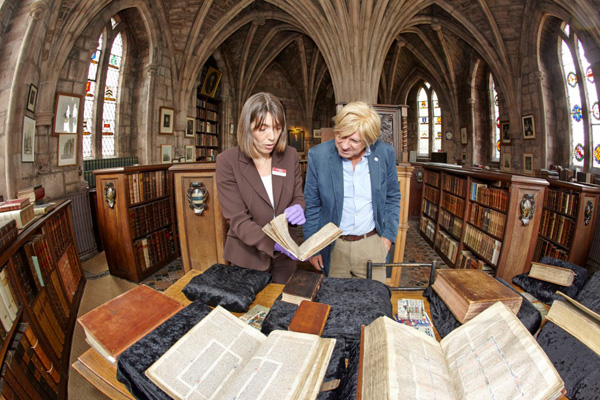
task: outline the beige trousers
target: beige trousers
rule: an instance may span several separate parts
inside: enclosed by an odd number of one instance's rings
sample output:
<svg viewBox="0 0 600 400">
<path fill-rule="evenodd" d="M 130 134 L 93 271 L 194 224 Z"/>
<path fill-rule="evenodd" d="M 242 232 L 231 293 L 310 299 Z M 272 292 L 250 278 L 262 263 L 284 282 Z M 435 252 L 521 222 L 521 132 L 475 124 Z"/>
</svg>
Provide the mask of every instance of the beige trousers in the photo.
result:
<svg viewBox="0 0 600 400">
<path fill-rule="evenodd" d="M 357 277 L 366 279 L 367 263 L 370 260 L 375 263 L 381 263 L 386 262 L 387 250 L 379 235 L 375 235 L 356 241 L 345 241 L 341 239 L 337 239 L 331 255 L 331 259 L 329 273 L 328 277 L 345 278 Z M 386 278 L 385 268 L 373 268 L 373 279 L 384 283 Z"/>
</svg>

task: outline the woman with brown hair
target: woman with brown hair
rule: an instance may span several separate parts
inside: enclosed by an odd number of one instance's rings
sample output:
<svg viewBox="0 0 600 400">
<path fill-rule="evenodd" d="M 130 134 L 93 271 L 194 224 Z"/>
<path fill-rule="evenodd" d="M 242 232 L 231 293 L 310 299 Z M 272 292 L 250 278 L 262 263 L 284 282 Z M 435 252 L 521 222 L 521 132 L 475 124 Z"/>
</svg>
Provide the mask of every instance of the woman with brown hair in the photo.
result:
<svg viewBox="0 0 600 400">
<path fill-rule="evenodd" d="M 238 122 L 237 137 L 238 145 L 218 155 L 216 163 L 216 178 L 218 195 L 223 215 L 230 223 L 224 250 L 224 258 L 234 265 L 246 268 L 271 272 L 274 283 L 285 283 L 295 270 L 297 259 L 262 232 L 262 228 L 276 216 L 285 213 L 290 224 L 300 225 L 305 222 L 304 212 L 305 204 L 302 188 L 302 182 L 296 149 L 286 145 L 286 122 L 282 103 L 270 93 L 257 93 L 249 98 L 244 105 Z"/>
</svg>

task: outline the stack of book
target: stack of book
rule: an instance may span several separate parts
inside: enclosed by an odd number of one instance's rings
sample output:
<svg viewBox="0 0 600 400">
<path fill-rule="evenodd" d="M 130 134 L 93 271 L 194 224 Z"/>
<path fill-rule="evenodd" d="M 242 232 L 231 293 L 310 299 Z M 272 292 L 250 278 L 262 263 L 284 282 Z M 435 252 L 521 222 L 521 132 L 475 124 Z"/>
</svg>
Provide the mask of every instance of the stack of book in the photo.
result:
<svg viewBox="0 0 600 400">
<path fill-rule="evenodd" d="M 34 204 L 30 202 L 29 198 L 18 199 L 8 200 L 0 204 L 0 221 L 15 219 L 18 229 L 24 229 L 35 218 L 34 209 Z"/>
<path fill-rule="evenodd" d="M 45 188 L 41 185 L 37 185 L 35 186 L 22 189 L 17 192 L 17 198 L 21 199 L 25 198 L 29 199 L 30 203 L 34 203 L 36 204 L 40 203 L 43 199 L 45 195 Z"/>
<path fill-rule="evenodd" d="M 18 233 L 16 221 L 13 219 L 8 220 L 4 220 L 0 221 L 0 253 L 2 252 L 12 244 L 17 237 Z"/>
</svg>

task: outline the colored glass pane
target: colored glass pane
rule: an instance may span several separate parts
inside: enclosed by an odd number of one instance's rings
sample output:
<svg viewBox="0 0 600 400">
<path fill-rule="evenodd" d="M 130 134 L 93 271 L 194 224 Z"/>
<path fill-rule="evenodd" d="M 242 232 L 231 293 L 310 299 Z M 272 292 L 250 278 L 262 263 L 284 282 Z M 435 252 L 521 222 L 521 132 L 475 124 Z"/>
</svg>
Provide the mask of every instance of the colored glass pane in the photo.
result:
<svg viewBox="0 0 600 400">
<path fill-rule="evenodd" d="M 600 120 L 600 113 L 599 104 L 597 100 L 593 105 L 592 108 L 592 115 L 596 120 Z"/>
<path fill-rule="evenodd" d="M 433 106 L 433 123 L 434 121 L 433 130 L 434 134 L 433 136 L 432 147 L 431 152 L 440 152 L 442 145 L 442 125 L 441 127 L 442 120 L 441 113 L 441 109 L 439 105 L 439 101 L 435 90 L 432 90 L 431 95 Z"/>
<path fill-rule="evenodd" d="M 578 122 L 582 120 L 583 116 L 582 114 L 582 110 L 580 106 L 576 104 L 572 109 L 572 111 L 571 111 L 573 119 Z"/>
<path fill-rule="evenodd" d="M 579 105 L 583 104 L 581 94 L 578 85 L 576 84 L 575 67 L 575 59 L 571 50 L 567 42 L 563 39 L 561 42 L 561 61 L 565 79 L 567 92 L 568 105 L 572 115 L 571 122 L 571 146 L 572 152 L 571 165 L 583 166 L 583 146 L 577 150 L 577 146 L 585 142 L 584 122 L 583 119 L 575 116 L 577 109 L 581 107 Z M 575 85 L 571 82 L 575 78 Z M 579 154 L 581 151 L 581 158 Z"/>
<path fill-rule="evenodd" d="M 596 146 L 594 150 L 594 159 L 596 164 L 600 164 L 600 144 Z"/>
<path fill-rule="evenodd" d="M 583 161 L 585 156 L 583 144 L 579 143 L 575 146 L 574 152 L 574 156 L 577 160 L 578 161 L 582 162 Z"/>
<path fill-rule="evenodd" d="M 500 127 L 499 104 L 499 97 L 497 92 L 495 88 L 495 83 L 492 75 L 490 72 L 489 79 L 489 83 L 491 104 L 490 111 L 493 123 L 491 128 L 492 128 L 491 134 L 491 139 L 490 143 L 493 144 L 500 142 Z M 494 161 L 499 161 L 500 157 L 500 149 L 496 146 L 492 146 L 491 151 L 492 151 L 491 160 Z"/>
<path fill-rule="evenodd" d="M 429 124 L 429 97 L 426 90 L 422 87 L 418 90 L 419 114 L 419 127 L 418 154 L 424 156 L 428 155 L 430 147 L 429 144 L 430 127 Z"/>
<path fill-rule="evenodd" d="M 591 66 L 589 66 L 586 71 L 586 75 L 587 79 L 590 83 L 594 83 L 594 79 L 593 72 Z"/>
<path fill-rule="evenodd" d="M 577 78 L 575 73 L 573 72 L 569 72 L 567 76 L 567 83 L 572 87 L 576 87 L 577 85 Z"/>
<path fill-rule="evenodd" d="M 499 139 L 496 143 L 496 148 L 499 153 L 501 148 L 501 146 L 500 148 L 501 143 Z"/>
</svg>

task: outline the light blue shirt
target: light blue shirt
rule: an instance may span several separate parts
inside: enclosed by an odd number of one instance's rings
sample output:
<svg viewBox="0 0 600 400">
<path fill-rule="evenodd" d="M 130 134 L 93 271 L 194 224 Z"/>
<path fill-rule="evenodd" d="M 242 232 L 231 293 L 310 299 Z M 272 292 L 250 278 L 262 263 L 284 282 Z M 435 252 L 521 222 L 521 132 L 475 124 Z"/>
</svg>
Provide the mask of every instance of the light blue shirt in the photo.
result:
<svg viewBox="0 0 600 400">
<path fill-rule="evenodd" d="M 363 235 L 375 229 L 375 224 L 372 203 L 371 186 L 371 182 L 367 157 L 372 153 L 368 146 L 359 163 L 353 168 L 352 161 L 342 158 L 344 189 L 344 193 L 343 208 L 340 225 L 344 235 Z"/>
</svg>

